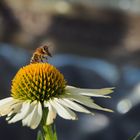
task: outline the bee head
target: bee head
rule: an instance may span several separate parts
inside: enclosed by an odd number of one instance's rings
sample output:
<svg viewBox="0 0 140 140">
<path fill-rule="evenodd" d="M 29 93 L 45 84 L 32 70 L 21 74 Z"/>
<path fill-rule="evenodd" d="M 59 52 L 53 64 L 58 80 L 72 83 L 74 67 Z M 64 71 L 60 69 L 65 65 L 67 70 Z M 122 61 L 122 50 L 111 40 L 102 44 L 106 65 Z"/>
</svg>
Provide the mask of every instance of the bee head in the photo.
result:
<svg viewBox="0 0 140 140">
<path fill-rule="evenodd" d="M 45 45 L 43 46 L 43 50 L 42 50 L 44 54 L 46 54 L 51 57 L 52 57 L 51 53 L 49 52 L 48 47 L 49 46 Z"/>
</svg>

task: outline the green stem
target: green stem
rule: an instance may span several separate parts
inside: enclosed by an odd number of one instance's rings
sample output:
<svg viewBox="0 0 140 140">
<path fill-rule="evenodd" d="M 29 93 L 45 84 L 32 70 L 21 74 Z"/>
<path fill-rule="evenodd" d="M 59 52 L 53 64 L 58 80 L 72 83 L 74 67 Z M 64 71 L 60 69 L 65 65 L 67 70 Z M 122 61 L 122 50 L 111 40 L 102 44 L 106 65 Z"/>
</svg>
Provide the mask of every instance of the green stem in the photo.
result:
<svg viewBox="0 0 140 140">
<path fill-rule="evenodd" d="M 38 132 L 37 140 L 57 140 L 57 135 L 56 130 L 54 124 L 50 125 L 46 125 L 46 120 L 48 112 L 48 110 L 44 108 L 43 111 L 43 117 L 40 125 L 41 127 L 41 131 Z"/>
<path fill-rule="evenodd" d="M 140 139 L 140 132 L 139 132 L 134 136 L 129 139 L 130 140 L 138 140 L 139 137 Z"/>
<path fill-rule="evenodd" d="M 52 127 L 54 126 L 50 125 L 48 126 L 46 125 L 44 126 L 43 127 L 44 140 L 57 140 L 56 133 L 56 131 L 55 133 Z"/>
</svg>

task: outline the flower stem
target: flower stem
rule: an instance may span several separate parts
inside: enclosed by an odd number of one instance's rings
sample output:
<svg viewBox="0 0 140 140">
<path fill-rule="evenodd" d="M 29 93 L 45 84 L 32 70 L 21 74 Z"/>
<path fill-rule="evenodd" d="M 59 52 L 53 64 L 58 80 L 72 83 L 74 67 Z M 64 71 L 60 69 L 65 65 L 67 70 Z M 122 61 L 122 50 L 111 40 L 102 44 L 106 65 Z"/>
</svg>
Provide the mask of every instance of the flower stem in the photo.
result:
<svg viewBox="0 0 140 140">
<path fill-rule="evenodd" d="M 50 125 L 48 126 L 47 125 L 43 126 L 43 128 L 44 140 L 57 140 L 57 138 L 56 131 L 52 129 L 54 128 L 51 128 L 54 126 Z"/>
<path fill-rule="evenodd" d="M 55 124 L 47 125 L 46 124 L 46 120 L 48 112 L 48 110 L 44 108 L 43 111 L 43 117 L 40 125 L 41 127 L 41 131 L 38 132 L 37 140 L 57 140 L 57 136 L 56 129 L 54 125 Z"/>
</svg>

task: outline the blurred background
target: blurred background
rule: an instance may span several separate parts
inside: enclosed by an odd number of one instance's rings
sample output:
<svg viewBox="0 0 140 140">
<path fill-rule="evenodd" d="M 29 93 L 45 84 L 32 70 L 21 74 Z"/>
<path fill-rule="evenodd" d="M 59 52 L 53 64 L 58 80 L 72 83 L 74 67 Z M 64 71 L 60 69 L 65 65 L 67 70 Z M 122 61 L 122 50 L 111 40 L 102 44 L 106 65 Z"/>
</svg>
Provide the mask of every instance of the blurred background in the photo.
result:
<svg viewBox="0 0 140 140">
<path fill-rule="evenodd" d="M 0 83 L 0 99 L 10 96 L 11 81 L 19 68 L 25 65 L 29 64 L 30 59 L 34 50 L 40 45 L 45 43 L 49 44 L 50 51 L 53 55 L 53 57 L 49 59 L 49 63 L 55 65 L 64 75 L 69 85 L 86 88 L 91 88 L 116 87 L 115 91 L 112 95 L 112 99 L 102 99 L 96 98 L 95 102 L 101 105 L 114 110 L 114 113 L 109 113 L 97 111 L 95 117 L 78 113 L 79 119 L 78 121 L 68 121 L 58 117 L 56 121 L 56 127 L 59 140 L 119 140 L 127 140 L 138 132 L 140 131 L 140 27 L 140 0 L 67 0 L 63 1 L 55 0 L 1 0 L 0 3 Z M 0 118 L 0 139 L 9 140 L 9 139 L 20 140 L 36 140 L 36 130 L 33 131 L 26 127 L 21 127 L 21 122 L 12 125 L 8 125 L 4 118 Z"/>
</svg>

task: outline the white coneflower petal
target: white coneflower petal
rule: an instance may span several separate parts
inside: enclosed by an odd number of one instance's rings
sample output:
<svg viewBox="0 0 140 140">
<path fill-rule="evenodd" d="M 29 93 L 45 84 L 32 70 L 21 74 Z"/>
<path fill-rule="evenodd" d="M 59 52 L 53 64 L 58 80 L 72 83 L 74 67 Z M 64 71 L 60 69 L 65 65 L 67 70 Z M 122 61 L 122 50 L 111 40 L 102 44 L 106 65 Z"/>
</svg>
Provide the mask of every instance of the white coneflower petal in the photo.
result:
<svg viewBox="0 0 140 140">
<path fill-rule="evenodd" d="M 30 107 L 29 110 L 29 111 L 26 116 L 22 121 L 23 126 L 29 126 L 29 124 L 31 120 L 31 112 L 33 115 L 33 111 L 36 104 L 34 104 L 35 101 L 31 103 L 29 107 Z"/>
<path fill-rule="evenodd" d="M 25 118 L 29 111 L 30 107 L 30 102 L 23 102 L 22 107 L 19 113 L 16 114 L 12 119 L 7 122 L 12 123 L 13 123 L 23 119 L 24 118 Z"/>
<path fill-rule="evenodd" d="M 38 124 L 39 125 L 42 118 L 42 107 L 40 101 L 39 103 L 38 101 L 37 106 L 35 106 L 35 110 L 33 116 L 32 117 L 31 126 L 29 126 L 33 129 L 37 128 Z"/>
<path fill-rule="evenodd" d="M 4 116 L 5 115 L 9 113 L 5 110 L 11 110 L 11 105 L 15 103 L 15 100 L 12 98 L 6 98 L 2 100 L 0 100 L 0 116 Z"/>
<path fill-rule="evenodd" d="M 65 98 L 73 101 L 73 100 L 77 101 L 75 100 L 80 100 L 86 102 L 90 103 L 88 104 L 93 103 L 93 100 L 89 97 L 78 94 L 78 95 L 70 93 L 65 93 L 67 94 L 63 97 L 62 95 L 62 98 Z"/>
<path fill-rule="evenodd" d="M 69 91 L 73 94 L 78 94 L 94 97 L 99 97 L 110 98 L 110 96 L 104 96 L 111 93 L 112 93 L 114 88 L 109 88 L 95 89 L 88 89 L 78 88 L 71 86 L 66 86 L 66 89 L 68 93 Z"/>
<path fill-rule="evenodd" d="M 57 99 L 57 101 L 61 104 L 62 104 L 67 107 L 73 110 L 80 112 L 89 113 L 90 115 L 91 112 L 82 106 L 78 104 L 77 103 L 72 101 L 68 99 L 64 99 L 66 98 L 62 99 Z"/>
<path fill-rule="evenodd" d="M 22 121 L 23 125 L 26 126 L 24 125 L 31 127 L 33 129 L 35 129 L 37 127 L 41 120 L 42 116 L 42 110 L 41 105 L 38 101 L 38 104 L 37 101 L 35 101 L 31 103 L 30 106 L 30 110 L 27 116 L 28 117 L 25 117 Z"/>
<path fill-rule="evenodd" d="M 91 108 L 105 111 L 112 112 L 114 112 L 112 110 L 105 108 L 102 107 L 94 103 L 93 100 L 89 100 L 91 99 L 85 96 L 81 96 L 83 95 L 79 96 L 72 96 L 72 100 L 77 101 L 75 102 L 79 102 L 79 103 Z M 91 101 L 92 101 L 92 102 L 91 103 Z"/>
<path fill-rule="evenodd" d="M 51 100 L 50 102 L 52 106 L 57 110 L 55 111 L 59 114 L 58 115 L 65 119 L 76 120 L 77 118 L 76 114 L 71 110 L 69 108 L 65 107 L 57 102 L 56 100 Z"/>
<path fill-rule="evenodd" d="M 7 98 L 0 100 L 0 107 L 5 104 L 9 103 L 9 102 L 13 101 L 13 98 L 11 97 L 7 97 Z"/>
<path fill-rule="evenodd" d="M 11 97 L 8 98 L 4 99 L 0 101 L 0 116 L 4 116 L 10 113 L 11 111 L 16 112 L 15 109 L 16 111 L 18 106 L 18 108 L 21 107 L 21 103 L 18 102 L 18 100 L 16 100 Z"/>
<path fill-rule="evenodd" d="M 21 110 L 23 102 L 24 101 L 18 101 L 12 105 L 11 108 L 11 112 L 16 113 L 17 113 Z"/>
<path fill-rule="evenodd" d="M 14 114 L 19 113 L 22 107 L 23 102 L 16 102 L 18 103 L 14 104 L 10 107 L 9 106 L 10 112 L 5 115 L 7 115 L 6 119 L 7 121 L 11 120 L 12 116 L 11 118 L 12 114 Z"/>
<path fill-rule="evenodd" d="M 46 122 L 47 126 L 48 125 L 52 124 L 54 120 L 56 117 L 56 111 L 52 105 L 48 102 L 49 103 L 44 103 L 44 106 L 47 107 L 48 107 L 48 114 Z"/>
<path fill-rule="evenodd" d="M 112 110 L 105 108 L 102 107 L 98 105 L 93 102 L 92 103 L 90 102 L 85 101 L 87 100 L 80 99 L 76 99 L 74 98 L 72 99 L 86 106 L 94 109 L 106 111 L 110 112 L 114 112 Z"/>
</svg>

